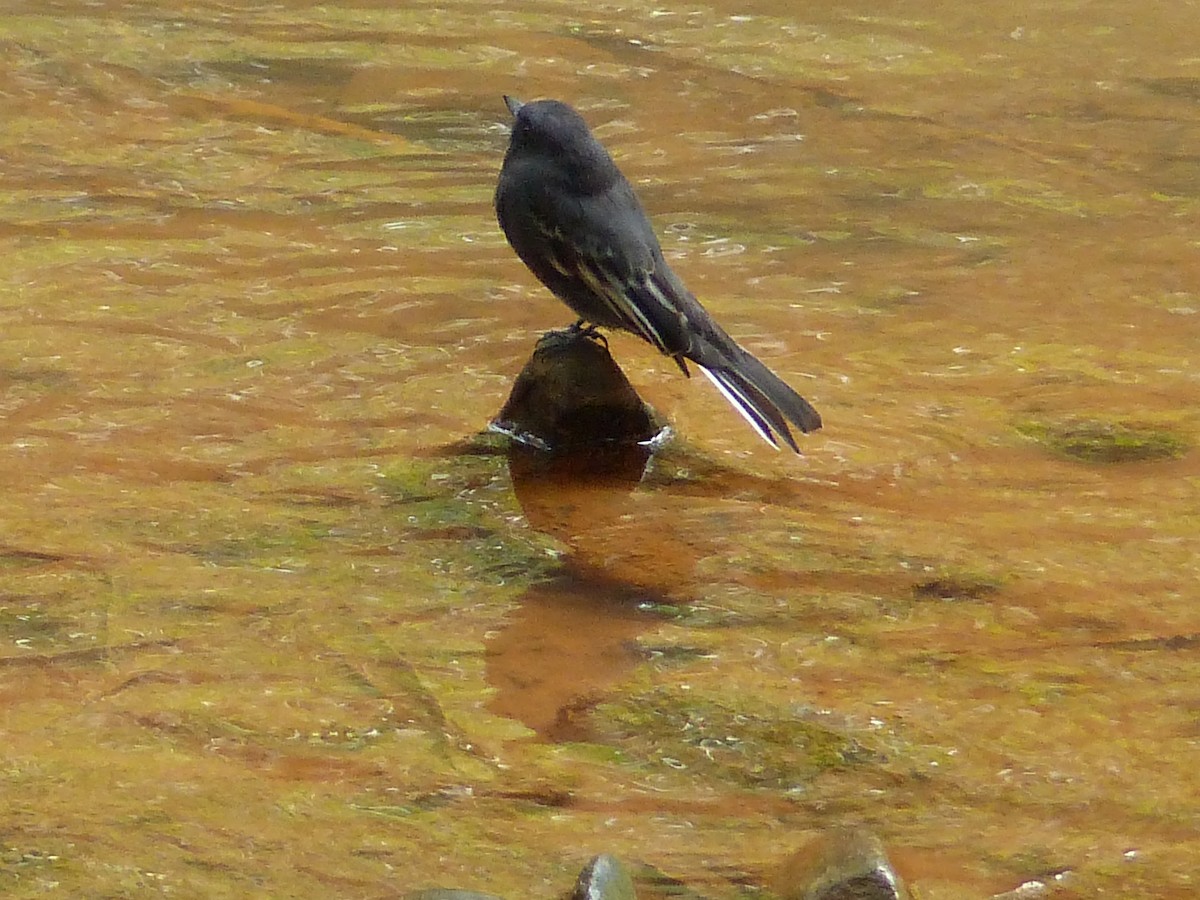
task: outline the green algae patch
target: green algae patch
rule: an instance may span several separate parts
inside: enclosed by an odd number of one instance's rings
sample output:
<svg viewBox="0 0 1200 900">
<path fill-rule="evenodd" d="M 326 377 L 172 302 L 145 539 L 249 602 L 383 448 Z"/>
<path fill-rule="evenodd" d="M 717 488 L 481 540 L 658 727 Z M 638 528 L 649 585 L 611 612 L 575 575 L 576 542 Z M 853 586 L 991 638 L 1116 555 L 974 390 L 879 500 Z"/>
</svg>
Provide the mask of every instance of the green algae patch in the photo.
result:
<svg viewBox="0 0 1200 900">
<path fill-rule="evenodd" d="M 641 694 L 630 694 L 597 709 L 595 723 L 598 729 L 614 736 L 630 757 L 641 757 L 646 763 L 689 772 L 704 779 L 749 788 L 795 790 L 824 773 L 881 761 L 883 757 L 848 734 L 819 721 L 808 713 L 748 704 L 740 693 L 718 696 L 657 686 Z"/>
<path fill-rule="evenodd" d="M 547 577 L 559 566 L 557 549 L 552 540 L 524 526 L 521 511 L 513 497 L 503 457 L 469 454 L 428 461 L 403 461 L 380 472 L 379 489 L 386 505 L 400 516 L 396 527 L 404 542 L 423 545 L 439 569 L 448 574 L 456 573 L 477 582 L 529 584 Z"/>
<path fill-rule="evenodd" d="M 17 647 L 22 651 L 52 648 L 56 649 L 70 645 L 70 634 L 75 626 L 74 620 L 50 612 L 42 603 L 23 597 L 9 597 L 0 600 L 0 640 Z"/>
<path fill-rule="evenodd" d="M 1174 459 L 1183 456 L 1189 446 L 1184 438 L 1169 429 L 1157 425 L 1118 422 L 1099 419 L 1069 418 L 1056 421 L 1032 421 L 1018 424 L 1018 432 L 1042 445 L 1058 455 L 1086 463 L 1118 463 Z"/>
</svg>

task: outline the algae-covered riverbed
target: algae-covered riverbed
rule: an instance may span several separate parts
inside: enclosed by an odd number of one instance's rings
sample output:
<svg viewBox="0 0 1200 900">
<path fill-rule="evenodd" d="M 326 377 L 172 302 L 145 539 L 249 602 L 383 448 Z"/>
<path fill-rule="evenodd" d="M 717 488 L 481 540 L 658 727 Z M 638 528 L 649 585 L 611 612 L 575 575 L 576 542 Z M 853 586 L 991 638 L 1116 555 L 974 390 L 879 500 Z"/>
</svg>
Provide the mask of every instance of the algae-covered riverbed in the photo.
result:
<svg viewBox="0 0 1200 900">
<path fill-rule="evenodd" d="M 797 846 L 835 827 L 877 834 L 918 898 L 987 897 L 1039 881 L 1056 897 L 1192 897 L 1196 881 L 1200 502 L 1198 242 L 1200 26 L 1194 7 L 903 4 L 803 9 L 769 0 L 744 6 L 521 4 L 90 3 L 8 4 L 0 14 L 0 243 L 0 746 L 0 887 L 7 896 L 388 897 L 438 885 L 517 897 L 561 897 L 586 859 L 606 851 L 708 898 L 772 896 L 776 874 Z M 826 421 L 797 458 L 763 446 L 715 393 L 633 338 L 612 336 L 612 355 L 679 436 L 641 477 L 580 482 L 521 466 L 486 429 L 539 335 L 571 320 L 513 256 L 492 218 L 491 195 L 508 135 L 502 95 L 564 98 L 580 108 L 637 187 L 676 269 L 729 331 L 812 400 Z"/>
</svg>

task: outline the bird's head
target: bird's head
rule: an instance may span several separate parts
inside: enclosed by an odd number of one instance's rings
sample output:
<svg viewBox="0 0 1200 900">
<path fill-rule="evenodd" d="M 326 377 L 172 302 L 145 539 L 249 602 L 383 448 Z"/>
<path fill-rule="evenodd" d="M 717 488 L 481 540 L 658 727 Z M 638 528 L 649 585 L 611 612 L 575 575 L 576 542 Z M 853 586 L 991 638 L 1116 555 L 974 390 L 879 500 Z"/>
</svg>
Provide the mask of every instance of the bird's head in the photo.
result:
<svg viewBox="0 0 1200 900">
<path fill-rule="evenodd" d="M 504 96 L 505 103 L 514 118 L 508 154 L 527 158 L 540 157 L 557 163 L 553 170 L 570 176 L 571 180 L 586 182 L 583 187 L 607 186 L 617 169 L 607 151 L 592 134 L 582 116 L 570 106 L 560 101 L 547 99 L 524 103 L 512 97 Z"/>
</svg>

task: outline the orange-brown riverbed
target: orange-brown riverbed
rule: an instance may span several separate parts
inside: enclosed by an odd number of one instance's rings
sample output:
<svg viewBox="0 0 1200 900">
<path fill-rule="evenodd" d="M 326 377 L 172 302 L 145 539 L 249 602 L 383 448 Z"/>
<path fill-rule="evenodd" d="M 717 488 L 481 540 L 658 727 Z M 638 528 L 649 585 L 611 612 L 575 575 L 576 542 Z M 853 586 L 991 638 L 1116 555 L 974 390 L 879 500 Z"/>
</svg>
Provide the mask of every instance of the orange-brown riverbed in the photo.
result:
<svg viewBox="0 0 1200 900">
<path fill-rule="evenodd" d="M 432 885 L 552 899 L 598 851 L 649 864 L 706 898 L 760 896 L 793 849 L 832 827 L 876 832 L 920 898 L 983 898 L 1040 879 L 1064 897 L 1192 898 L 1200 871 L 1200 229 L 1200 16 L 1195 4 L 793 4 L 356 3 L 86 2 L 7 3 L 0 14 L 0 674 L 0 892 L 8 896 L 389 897 Z M 681 437 L 639 482 L 580 485 L 524 476 L 477 440 L 542 331 L 571 321 L 507 248 L 489 205 L 507 134 L 502 94 L 562 97 L 581 109 L 639 189 L 675 267 L 727 329 L 814 402 L 826 420 L 798 458 L 766 448 L 710 388 L 630 337 L 612 337 L 613 355 Z"/>
</svg>

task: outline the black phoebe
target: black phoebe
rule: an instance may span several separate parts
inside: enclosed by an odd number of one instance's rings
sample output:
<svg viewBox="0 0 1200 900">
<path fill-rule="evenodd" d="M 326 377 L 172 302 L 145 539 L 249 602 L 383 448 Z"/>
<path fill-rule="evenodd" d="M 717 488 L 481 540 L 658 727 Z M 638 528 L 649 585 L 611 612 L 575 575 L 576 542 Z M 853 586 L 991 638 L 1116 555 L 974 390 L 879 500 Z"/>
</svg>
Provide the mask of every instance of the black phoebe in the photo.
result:
<svg viewBox="0 0 1200 900">
<path fill-rule="evenodd" d="M 525 102 L 503 97 L 515 120 L 495 195 L 497 218 L 511 246 L 537 278 L 589 325 L 623 329 L 639 336 L 675 360 L 685 375 L 689 374 L 685 360 L 692 360 L 766 441 L 778 448 L 776 434 L 798 453 L 788 420 L 805 433 L 821 428 L 821 417 L 809 403 L 736 342 L 709 315 L 665 261 L 657 238 L 630 184 L 575 110 L 558 100 Z"/>
</svg>

